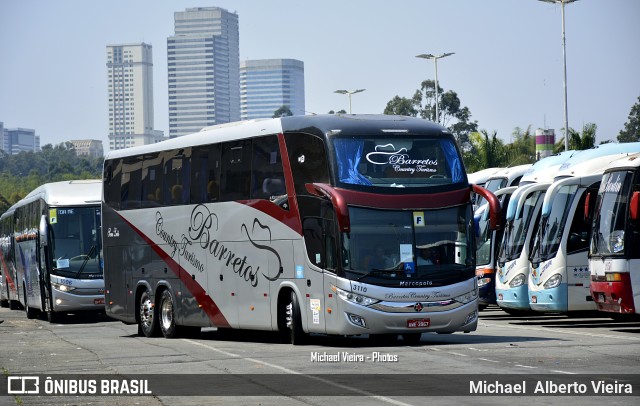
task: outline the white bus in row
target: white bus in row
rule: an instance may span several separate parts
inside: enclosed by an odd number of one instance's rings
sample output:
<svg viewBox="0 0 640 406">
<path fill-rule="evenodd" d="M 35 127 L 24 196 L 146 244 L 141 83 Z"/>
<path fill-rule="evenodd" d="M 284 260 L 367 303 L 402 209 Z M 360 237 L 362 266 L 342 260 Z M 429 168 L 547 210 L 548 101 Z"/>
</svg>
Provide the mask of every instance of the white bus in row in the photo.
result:
<svg viewBox="0 0 640 406">
<path fill-rule="evenodd" d="M 492 226 L 497 226 L 500 205 L 494 195 L 479 187 L 470 185 L 454 137 L 446 128 L 417 118 L 369 115 L 292 116 L 223 125 L 160 143 L 110 152 L 105 158 L 102 207 L 105 260 L 106 314 L 127 323 L 137 323 L 141 335 L 170 337 L 208 327 L 277 331 L 294 344 L 302 343 L 308 333 L 359 335 L 389 339 L 401 335 L 406 342 L 416 343 L 425 332 L 449 333 L 475 331 L 478 320 L 478 291 L 475 274 L 475 237 L 471 197 L 473 190 L 489 200 Z"/>
<path fill-rule="evenodd" d="M 5 305 L 24 308 L 28 318 L 33 318 L 45 312 L 51 323 L 61 314 L 82 311 L 104 311 L 103 263 L 101 237 L 101 180 L 72 180 L 45 184 L 35 189 L 0 216 L 0 259 L 1 275 L 0 298 Z"/>
<path fill-rule="evenodd" d="M 640 154 L 633 154 L 611 163 L 603 175 L 595 204 L 589 253 L 590 285 L 591 295 L 598 309 L 616 315 L 631 315 L 637 318 L 640 313 Z"/>
</svg>

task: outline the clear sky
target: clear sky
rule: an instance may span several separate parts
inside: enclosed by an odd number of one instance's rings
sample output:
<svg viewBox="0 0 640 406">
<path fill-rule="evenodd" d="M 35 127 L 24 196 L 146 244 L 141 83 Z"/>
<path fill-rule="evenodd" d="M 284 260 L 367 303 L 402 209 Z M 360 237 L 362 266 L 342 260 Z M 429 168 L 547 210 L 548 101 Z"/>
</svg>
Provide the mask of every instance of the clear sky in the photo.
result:
<svg viewBox="0 0 640 406">
<path fill-rule="evenodd" d="M 6 128 L 22 127 L 35 129 L 43 145 L 84 138 L 101 139 L 108 150 L 108 118 L 106 44 L 146 42 L 153 46 L 155 127 L 168 135 L 168 108 L 166 43 L 174 31 L 174 12 L 190 7 L 217 6 L 239 14 L 241 59 L 293 58 L 305 62 L 306 111 L 320 113 L 348 108 L 348 97 L 334 93 L 334 89 L 367 89 L 352 97 L 353 113 L 381 113 L 393 96 L 411 97 L 423 79 L 434 79 L 434 62 L 414 57 L 423 53 L 456 53 L 438 62 L 438 81 L 443 90 L 455 90 L 480 127 L 508 141 L 515 127 L 554 128 L 558 138 L 564 123 L 564 108 L 561 6 L 534 0 L 315 0 L 222 0 L 208 1 L 156 0 L 0 0 L 0 119 Z M 580 0 L 565 6 L 569 127 L 580 130 L 585 123 L 597 123 L 597 141 L 616 139 L 640 93 L 640 0 Z"/>
</svg>

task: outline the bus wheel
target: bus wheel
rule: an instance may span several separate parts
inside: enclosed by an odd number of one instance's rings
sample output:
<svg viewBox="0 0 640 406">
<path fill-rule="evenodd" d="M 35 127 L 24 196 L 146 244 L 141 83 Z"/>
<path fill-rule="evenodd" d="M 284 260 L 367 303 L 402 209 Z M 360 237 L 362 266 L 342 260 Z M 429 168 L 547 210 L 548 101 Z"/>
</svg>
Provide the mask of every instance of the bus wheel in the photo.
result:
<svg viewBox="0 0 640 406">
<path fill-rule="evenodd" d="M 160 309 L 159 313 L 160 321 L 160 328 L 164 337 L 167 338 L 172 338 L 177 336 L 178 329 L 175 322 L 174 300 L 172 295 L 169 290 L 163 290 L 160 300 Z"/>
<path fill-rule="evenodd" d="M 28 299 L 26 293 L 26 289 L 22 289 L 24 290 L 25 306 L 26 317 L 29 319 L 33 319 L 37 317 L 37 311 L 34 309 L 30 307 L 29 308 Z"/>
<path fill-rule="evenodd" d="M 420 341 L 422 334 L 420 333 L 405 333 L 407 334 L 402 334 L 403 342 L 407 345 L 417 345 Z"/>
<path fill-rule="evenodd" d="M 139 333 L 147 337 L 153 337 L 158 335 L 159 331 L 157 319 L 157 313 L 155 307 L 148 290 L 145 290 L 140 297 L 139 308 Z"/>
<path fill-rule="evenodd" d="M 289 330 L 290 334 L 291 344 L 296 345 L 300 345 L 304 343 L 306 336 L 302 328 L 301 317 L 301 312 L 299 302 L 296 294 L 292 290 L 291 295 L 291 300 L 286 309 L 286 318 L 287 322 L 286 324 Z"/>
</svg>

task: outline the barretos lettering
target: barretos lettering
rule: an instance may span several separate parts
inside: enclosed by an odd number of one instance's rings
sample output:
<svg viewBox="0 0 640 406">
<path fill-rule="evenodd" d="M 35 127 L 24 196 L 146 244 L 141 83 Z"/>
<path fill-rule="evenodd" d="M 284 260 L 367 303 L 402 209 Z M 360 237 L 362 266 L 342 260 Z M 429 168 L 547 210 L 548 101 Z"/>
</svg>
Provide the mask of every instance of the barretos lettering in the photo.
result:
<svg viewBox="0 0 640 406">
<path fill-rule="evenodd" d="M 204 272 L 206 266 L 198 259 L 195 249 L 205 250 L 225 266 L 254 287 L 258 287 L 260 265 L 252 264 L 248 256 L 241 253 L 235 252 L 224 246 L 224 243 L 214 238 L 215 233 L 218 229 L 218 216 L 203 205 L 196 205 L 191 213 L 188 234 L 183 234 L 178 238 L 163 229 L 164 220 L 160 212 L 156 212 L 156 234 L 173 249 L 169 254 L 173 258 L 177 253 L 199 272 Z M 267 232 L 271 241 L 271 232 L 268 226 L 262 224 L 255 217 L 250 228 L 244 222 L 240 227 L 241 231 L 246 237 L 254 248 L 268 252 L 275 256 L 279 264 L 278 270 L 282 269 L 282 262 L 278 253 L 271 247 L 257 243 L 254 237 L 257 232 L 263 233 Z M 279 275 L 272 277 L 262 273 L 265 278 L 271 281 L 278 279 Z"/>
<path fill-rule="evenodd" d="M 398 150 L 391 144 L 386 144 L 384 145 L 377 145 L 374 152 L 370 152 L 366 156 L 367 161 L 373 164 L 380 165 L 391 165 L 396 172 L 436 172 L 437 170 L 433 167 L 438 165 L 438 159 L 411 159 L 408 154 L 406 148 L 401 148 Z"/>
</svg>

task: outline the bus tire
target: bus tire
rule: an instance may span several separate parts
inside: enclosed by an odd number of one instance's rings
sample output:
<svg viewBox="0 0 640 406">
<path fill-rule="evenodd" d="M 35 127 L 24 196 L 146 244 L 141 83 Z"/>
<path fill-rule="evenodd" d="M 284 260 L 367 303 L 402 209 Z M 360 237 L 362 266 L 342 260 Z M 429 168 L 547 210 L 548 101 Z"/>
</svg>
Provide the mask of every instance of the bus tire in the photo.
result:
<svg viewBox="0 0 640 406">
<path fill-rule="evenodd" d="M 142 333 L 145 337 L 154 337 L 159 335 L 158 316 L 155 305 L 148 290 L 144 290 L 140 296 L 138 312 L 139 316 L 139 325 L 138 334 Z"/>
<path fill-rule="evenodd" d="M 286 314 L 287 316 L 287 326 L 289 330 L 290 336 L 291 344 L 295 345 L 299 345 L 303 344 L 306 340 L 306 333 L 303 331 L 301 319 L 301 311 L 298 299 L 296 294 L 292 290 L 290 298 L 290 302 L 287 306 Z"/>
<path fill-rule="evenodd" d="M 24 306 L 26 314 L 27 319 L 35 319 L 37 316 L 37 310 L 30 307 L 29 306 L 28 302 L 28 298 L 26 294 L 26 288 L 23 287 L 25 303 L 25 306 Z"/>
<path fill-rule="evenodd" d="M 167 288 L 162 293 L 160 298 L 159 321 L 160 329 L 164 338 L 173 338 L 178 336 L 178 327 L 175 320 L 175 302 L 171 293 Z"/>
<path fill-rule="evenodd" d="M 420 333 L 406 333 L 401 335 L 403 340 L 404 344 L 407 345 L 411 346 L 419 344 L 422 334 Z"/>
</svg>

